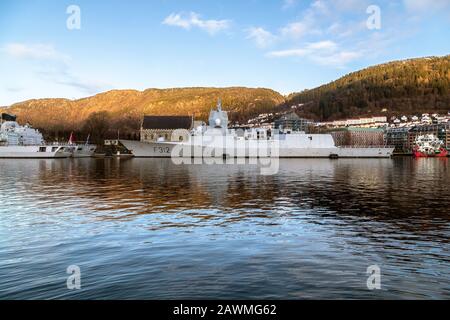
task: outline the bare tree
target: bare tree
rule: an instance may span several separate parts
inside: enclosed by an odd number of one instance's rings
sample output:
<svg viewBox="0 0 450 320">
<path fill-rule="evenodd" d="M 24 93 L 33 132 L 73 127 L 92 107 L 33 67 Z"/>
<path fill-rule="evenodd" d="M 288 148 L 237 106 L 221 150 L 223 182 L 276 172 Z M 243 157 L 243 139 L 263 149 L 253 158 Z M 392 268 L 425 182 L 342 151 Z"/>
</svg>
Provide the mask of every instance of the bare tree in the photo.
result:
<svg viewBox="0 0 450 320">
<path fill-rule="evenodd" d="M 83 125 L 83 130 L 86 134 L 90 134 L 93 142 L 97 143 L 101 143 L 101 142 L 105 137 L 109 130 L 111 121 L 110 116 L 107 111 L 101 111 L 99 112 L 95 112 L 90 115 L 85 122 L 84 127 Z"/>
</svg>

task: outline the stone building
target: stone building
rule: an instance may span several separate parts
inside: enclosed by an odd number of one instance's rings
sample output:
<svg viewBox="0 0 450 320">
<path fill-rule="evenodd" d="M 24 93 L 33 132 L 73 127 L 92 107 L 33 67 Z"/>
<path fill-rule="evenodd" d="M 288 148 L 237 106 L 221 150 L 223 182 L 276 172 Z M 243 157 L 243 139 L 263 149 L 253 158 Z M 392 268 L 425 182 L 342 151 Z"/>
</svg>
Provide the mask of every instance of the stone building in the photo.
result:
<svg viewBox="0 0 450 320">
<path fill-rule="evenodd" d="M 141 142 L 150 142 L 165 141 L 176 142 L 187 141 L 189 137 L 186 131 L 192 130 L 194 126 L 194 118 L 191 116 L 144 116 L 141 127 Z"/>
<path fill-rule="evenodd" d="M 8 121 L 16 121 L 16 116 L 4 113 L 1 113 L 0 119 L 0 123 L 2 123 Z"/>
</svg>

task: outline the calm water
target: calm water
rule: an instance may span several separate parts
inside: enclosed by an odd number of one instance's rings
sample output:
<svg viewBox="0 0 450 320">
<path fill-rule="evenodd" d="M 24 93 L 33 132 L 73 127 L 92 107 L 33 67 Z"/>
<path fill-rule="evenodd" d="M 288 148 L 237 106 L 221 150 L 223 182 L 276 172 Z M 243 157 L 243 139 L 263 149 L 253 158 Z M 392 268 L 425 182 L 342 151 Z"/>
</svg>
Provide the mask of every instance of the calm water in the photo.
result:
<svg viewBox="0 0 450 320">
<path fill-rule="evenodd" d="M 262 176 L 256 165 L 175 166 L 168 160 L 137 159 L 123 160 L 0 160 L 0 299 L 124 299 L 265 298 L 269 299 L 332 298 L 395 298 L 450 298 L 450 178 L 449 159 L 425 159 L 398 158 L 378 160 L 282 160 L 278 175 Z M 77 264 L 81 269 L 81 290 L 71 291 L 66 288 L 66 267 Z M 375 264 L 381 267 L 381 291 L 367 290 L 367 266 Z"/>
</svg>

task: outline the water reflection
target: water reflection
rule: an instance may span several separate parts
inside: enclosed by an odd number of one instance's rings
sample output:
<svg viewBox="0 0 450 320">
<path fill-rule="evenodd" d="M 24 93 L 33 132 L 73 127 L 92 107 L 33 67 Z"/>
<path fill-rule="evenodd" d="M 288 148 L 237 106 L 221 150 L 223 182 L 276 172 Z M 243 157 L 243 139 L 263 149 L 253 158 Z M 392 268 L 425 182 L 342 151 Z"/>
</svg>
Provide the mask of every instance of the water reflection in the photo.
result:
<svg viewBox="0 0 450 320">
<path fill-rule="evenodd" d="M 281 160 L 279 174 L 263 177 L 257 165 L 175 165 L 166 159 L 112 159 L 38 160 L 0 160 L 0 206 L 1 258 L 0 297 L 163 298 L 203 297 L 218 298 L 274 298 L 325 297 L 392 298 L 449 297 L 449 214 L 448 159 L 404 159 L 303 159 Z M 112 269 L 106 267 L 109 278 L 92 271 L 92 286 L 87 291 L 70 294 L 58 285 L 55 277 L 50 288 L 19 280 L 32 278 L 44 272 L 35 260 L 37 256 L 46 257 L 50 270 L 64 270 L 64 264 L 70 260 L 80 260 L 93 270 L 101 264 L 119 264 Z M 365 288 L 365 268 L 372 263 L 382 263 L 388 290 L 373 294 Z M 111 283 L 123 290 L 108 291 Z M 150 280 L 145 277 L 154 272 L 156 278 Z M 25 289 L 14 289 L 21 282 Z M 198 284 L 187 285 L 195 278 Z M 240 269 L 242 277 L 235 273 Z"/>
<path fill-rule="evenodd" d="M 149 214 L 170 210 L 207 209 L 236 214 L 236 209 L 251 216 L 255 210 L 269 215 L 274 214 L 274 207 L 302 209 L 312 209 L 344 217 L 348 215 L 368 216 L 372 219 L 391 221 L 403 216 L 411 218 L 440 218 L 448 222 L 449 188 L 447 181 L 450 176 L 448 169 L 448 159 L 420 159 L 398 158 L 394 160 L 385 159 L 347 160 L 332 161 L 319 159 L 282 160 L 279 175 L 261 176 L 256 165 L 184 165 L 178 166 L 165 159 L 95 160 L 82 159 L 69 161 L 38 160 L 34 161 L 19 160 L 12 163 L 1 163 L 3 189 L 13 188 L 30 195 L 39 195 L 43 198 L 69 197 L 89 205 L 89 209 L 99 212 L 95 218 L 123 218 L 127 210 L 129 214 Z"/>
</svg>

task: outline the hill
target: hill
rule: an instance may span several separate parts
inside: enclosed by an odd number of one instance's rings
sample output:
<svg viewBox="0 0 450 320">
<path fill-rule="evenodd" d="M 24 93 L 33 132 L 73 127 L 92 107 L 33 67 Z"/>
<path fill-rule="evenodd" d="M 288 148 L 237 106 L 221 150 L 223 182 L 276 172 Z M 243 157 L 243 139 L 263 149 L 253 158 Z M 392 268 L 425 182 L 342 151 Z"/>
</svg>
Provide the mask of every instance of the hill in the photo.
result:
<svg viewBox="0 0 450 320">
<path fill-rule="evenodd" d="M 223 88 L 191 88 L 132 90 L 114 90 L 78 100 L 58 99 L 40 99 L 21 102 L 0 110 L 17 115 L 21 123 L 29 123 L 43 132 L 48 139 L 66 139 L 72 131 L 77 132 L 80 139 L 90 133 L 97 142 L 106 137 L 116 137 L 119 129 L 123 138 L 136 138 L 143 115 L 194 115 L 198 119 L 207 120 L 210 109 L 215 106 L 218 98 L 222 98 L 223 104 L 229 113 L 232 121 L 245 121 L 261 113 L 276 112 L 297 104 L 297 114 L 317 120 L 331 120 L 356 116 L 416 114 L 425 113 L 447 113 L 450 109 L 450 55 L 443 57 L 433 57 L 396 61 L 375 66 L 351 73 L 335 81 L 317 88 L 289 95 L 287 98 L 270 89 L 237 87 Z"/>
<path fill-rule="evenodd" d="M 303 115 L 322 120 L 332 120 L 362 115 L 378 115 L 384 111 L 387 115 L 411 114 L 427 112 L 446 113 L 450 110 L 450 55 L 443 57 L 430 57 L 391 62 L 367 68 L 347 75 L 335 81 L 317 88 L 289 95 L 287 103 L 291 105 L 302 104 L 298 111 Z"/>
<path fill-rule="evenodd" d="M 230 113 L 231 119 L 241 121 L 260 113 L 278 110 L 285 101 L 284 97 L 273 90 L 260 88 L 229 87 L 231 88 L 188 88 L 166 89 L 148 89 L 144 91 L 128 90 L 113 90 L 90 97 L 77 100 L 59 99 L 44 99 L 30 100 L 14 104 L 4 111 L 17 115 L 20 123 L 29 123 L 43 131 L 47 137 L 56 138 L 66 138 L 71 131 L 77 132 L 81 135 L 86 135 L 90 132 L 100 139 L 100 135 L 111 136 L 116 136 L 119 129 L 123 137 L 135 135 L 140 127 L 140 123 L 143 115 L 190 115 L 195 114 L 196 118 L 206 120 L 210 110 L 216 105 L 218 97 L 222 99 L 223 104 Z M 102 127 L 102 134 L 98 134 L 99 126 Z"/>
</svg>

